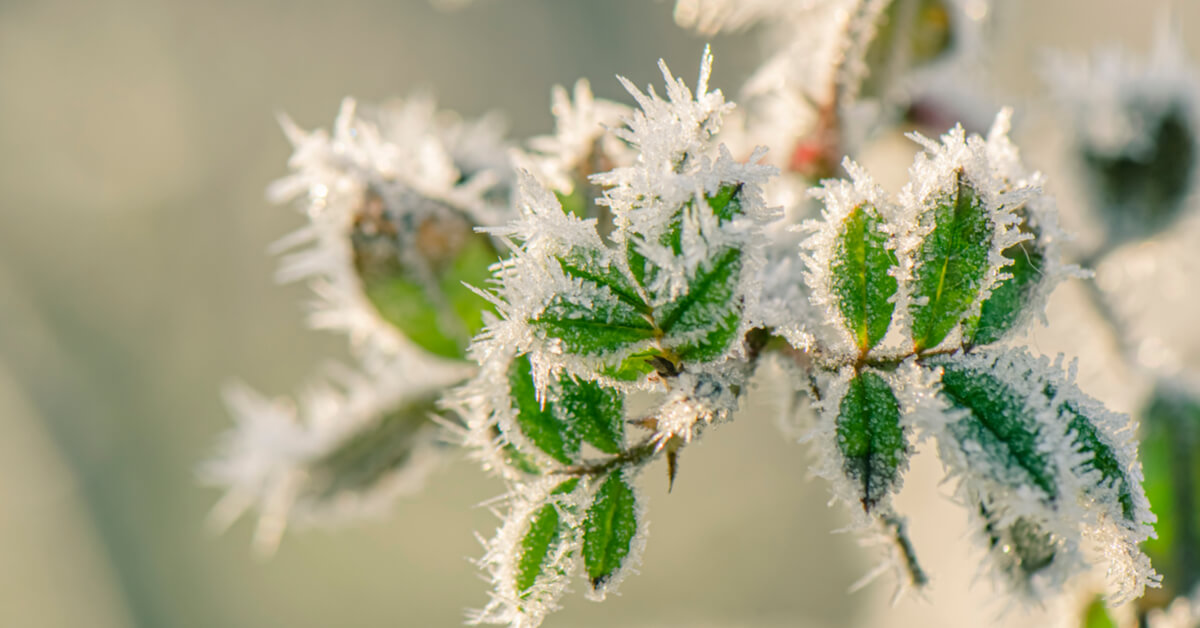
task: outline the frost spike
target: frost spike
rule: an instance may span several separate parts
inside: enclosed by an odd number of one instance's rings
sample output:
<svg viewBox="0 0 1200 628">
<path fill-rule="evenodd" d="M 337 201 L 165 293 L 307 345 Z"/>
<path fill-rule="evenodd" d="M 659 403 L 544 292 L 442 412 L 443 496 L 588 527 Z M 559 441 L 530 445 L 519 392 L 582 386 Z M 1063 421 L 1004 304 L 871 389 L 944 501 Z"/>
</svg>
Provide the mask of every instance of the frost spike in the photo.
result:
<svg viewBox="0 0 1200 628">
<path fill-rule="evenodd" d="M 883 222 L 876 208 L 864 202 L 852 210 L 843 222 L 836 240 L 834 256 L 831 264 L 832 276 L 832 291 L 836 295 L 839 309 L 849 330 L 856 340 L 860 353 L 864 354 L 882 340 L 890 324 L 895 305 L 891 300 L 898 287 L 898 282 L 889 272 L 899 264 L 894 251 L 887 248 L 888 236 L 881 229 Z"/>
<path fill-rule="evenodd" d="M 914 271 L 911 313 L 913 340 L 915 353 L 940 344 L 960 321 L 978 297 L 989 269 L 989 254 L 992 244 L 993 233 L 986 206 L 961 168 L 956 173 L 954 189 L 935 201 L 921 219 L 934 221 L 932 230 L 926 235 L 917 252 L 918 264 Z"/>
<path fill-rule="evenodd" d="M 583 555 L 587 576 L 594 591 L 601 592 L 614 575 L 621 569 L 632 548 L 632 544 L 638 528 L 637 514 L 637 500 L 634 490 L 626 481 L 620 471 L 608 476 L 595 494 L 592 504 L 588 508 L 584 524 Z"/>
<path fill-rule="evenodd" d="M 843 472 L 856 484 L 864 510 L 870 512 L 898 486 L 908 453 L 904 431 L 901 426 L 898 402 L 889 384 L 879 374 L 863 372 L 850 380 L 845 394 L 840 403 L 837 421 L 837 444 L 843 459 Z"/>
</svg>

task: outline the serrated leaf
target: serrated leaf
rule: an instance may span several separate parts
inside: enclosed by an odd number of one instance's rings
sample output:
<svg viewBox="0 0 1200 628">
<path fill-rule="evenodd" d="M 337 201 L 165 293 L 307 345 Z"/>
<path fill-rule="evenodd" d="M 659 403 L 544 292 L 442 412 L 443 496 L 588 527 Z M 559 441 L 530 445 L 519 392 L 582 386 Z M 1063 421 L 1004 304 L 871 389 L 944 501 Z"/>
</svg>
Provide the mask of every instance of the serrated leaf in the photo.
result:
<svg viewBox="0 0 1200 628">
<path fill-rule="evenodd" d="M 997 469 L 1004 469 L 1017 472 L 1020 477 L 996 478 L 1015 484 L 1033 483 L 1052 499 L 1058 495 L 1054 466 L 1046 453 L 1039 448 L 1040 425 L 1029 412 L 1024 398 L 1010 386 L 993 375 L 971 370 L 949 361 L 942 361 L 943 369 L 941 395 L 954 406 L 968 411 L 967 415 L 952 424 L 950 430 L 960 444 L 973 443 L 979 450 L 976 455 L 983 456 Z"/>
<path fill-rule="evenodd" d="M 1042 275 L 1044 259 L 1042 251 L 1033 240 L 1026 240 L 1010 247 L 1003 252 L 1004 256 L 1013 261 L 1003 269 L 1012 276 L 999 283 L 984 302 L 970 342 L 975 345 L 988 344 L 999 340 L 1012 329 L 1032 300 Z"/>
<path fill-rule="evenodd" d="M 531 365 L 526 355 L 521 355 L 514 359 L 509 372 L 509 382 L 513 403 L 517 412 L 516 423 L 527 439 L 544 452 L 563 464 L 571 464 L 580 452 L 580 440 L 569 424 L 561 419 L 555 411 L 553 405 L 548 400 L 543 406 L 536 397 L 536 391 L 531 372 Z"/>
<path fill-rule="evenodd" d="M 339 494 L 368 491 L 391 474 L 400 470 L 409 462 L 422 432 L 433 427 L 430 415 L 436 408 L 434 397 L 412 402 L 380 416 L 364 428 L 352 434 L 327 453 L 310 463 L 309 470 L 312 484 L 307 488 L 318 499 L 329 499 Z"/>
<path fill-rule="evenodd" d="M 835 244 L 834 256 L 831 261 L 832 287 L 847 328 L 855 338 L 860 352 L 864 353 L 877 344 L 885 336 L 892 319 L 895 304 L 891 300 L 898 288 L 898 280 L 888 273 L 899 264 L 894 251 L 887 248 L 888 236 L 880 229 L 884 221 L 873 206 L 862 204 L 850 212 L 841 225 Z"/>
<path fill-rule="evenodd" d="M 563 526 L 557 507 L 551 502 L 539 508 L 530 519 L 529 527 L 520 543 L 520 556 L 517 563 L 515 588 L 524 598 L 529 590 L 543 573 L 543 569 L 548 562 L 555 543 L 559 536 Z"/>
<path fill-rule="evenodd" d="M 938 346 L 960 321 L 983 289 L 983 281 L 989 269 L 988 262 L 993 232 L 986 208 L 961 170 L 957 173 L 955 189 L 938 199 L 921 220 L 933 220 L 933 227 L 918 248 L 914 273 L 910 310 L 914 348 L 916 352 Z"/>
<path fill-rule="evenodd" d="M 659 328 L 667 336 L 665 343 L 676 349 L 682 359 L 702 361 L 721 355 L 733 340 L 740 317 L 734 298 L 741 268 L 741 251 L 730 248 L 718 253 L 707 266 L 701 266 L 689 281 L 688 293 L 657 311 Z"/>
<path fill-rule="evenodd" d="M 836 424 L 837 444 L 843 459 L 843 472 L 856 484 L 864 510 L 870 511 L 899 485 L 901 478 L 901 469 L 909 455 L 904 431 L 900 424 L 899 404 L 889 384 L 876 373 L 864 372 L 850 380 L 845 396 L 841 400 Z"/>
<path fill-rule="evenodd" d="M 622 566 L 632 547 L 632 543 L 637 530 L 637 502 L 634 490 L 625 480 L 619 471 L 608 476 L 596 493 L 587 511 L 584 524 L 583 557 L 587 574 L 594 590 L 602 587 Z"/>
<path fill-rule="evenodd" d="M 569 425 L 584 440 L 603 452 L 611 454 L 618 454 L 624 446 L 623 396 L 620 392 L 591 381 L 577 381 L 565 376 L 560 382 L 554 410 L 561 415 L 559 420 Z"/>
<path fill-rule="evenodd" d="M 625 302 L 615 299 L 587 298 L 577 295 L 556 295 L 537 318 L 529 322 L 548 337 L 560 340 L 566 352 L 585 355 L 604 355 L 618 352 L 655 336 L 654 326 L 637 310 Z"/>
</svg>

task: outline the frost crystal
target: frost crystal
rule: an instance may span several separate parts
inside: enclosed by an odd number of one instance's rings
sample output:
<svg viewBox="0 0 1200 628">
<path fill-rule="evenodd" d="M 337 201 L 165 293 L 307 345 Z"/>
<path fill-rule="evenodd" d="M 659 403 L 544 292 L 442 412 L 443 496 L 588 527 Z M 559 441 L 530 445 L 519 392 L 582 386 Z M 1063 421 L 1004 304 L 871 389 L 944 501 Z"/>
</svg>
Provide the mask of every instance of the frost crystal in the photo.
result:
<svg viewBox="0 0 1200 628">
<path fill-rule="evenodd" d="M 555 119 L 555 134 L 536 137 L 529 141 L 533 154 L 522 159 L 531 171 L 537 173 L 544 184 L 554 190 L 568 195 L 572 193 L 579 178 L 626 164 L 633 158 L 629 148 L 610 131 L 631 113 L 629 107 L 619 103 L 594 98 L 588 81 L 581 79 L 574 86 L 573 99 L 562 86 L 555 86 L 552 92 L 552 109 Z"/>
</svg>

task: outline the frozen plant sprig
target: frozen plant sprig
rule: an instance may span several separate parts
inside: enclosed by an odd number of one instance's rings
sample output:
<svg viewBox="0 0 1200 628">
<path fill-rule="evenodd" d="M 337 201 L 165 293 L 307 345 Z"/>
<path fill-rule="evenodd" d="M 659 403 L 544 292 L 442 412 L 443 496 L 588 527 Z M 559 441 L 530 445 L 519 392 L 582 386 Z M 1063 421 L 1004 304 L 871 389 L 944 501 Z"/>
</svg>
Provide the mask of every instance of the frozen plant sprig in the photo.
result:
<svg viewBox="0 0 1200 628">
<path fill-rule="evenodd" d="M 1038 313 L 1056 282 L 1076 271 L 1058 261 L 1055 213 L 1038 173 L 1026 170 L 1008 136 L 1009 112 L 1001 112 L 986 139 L 955 128 L 936 140 L 912 136 L 923 148 L 900 195 L 890 198 L 853 161 L 844 161 L 847 180 L 827 180 L 812 193 L 824 211 L 806 224 L 804 250 L 779 257 L 778 231 L 765 228 L 784 214 L 764 201 L 764 187 L 777 173 L 759 149 L 739 161 L 722 142 L 733 104 L 708 85 L 713 60 L 706 50 L 695 91 L 662 66 L 665 95 L 625 84 L 639 108 L 597 107 L 585 85 L 577 88 L 574 103 L 555 95 L 559 132 L 512 159 L 530 170 L 461 170 L 435 187 L 395 168 L 423 148 L 438 156 L 454 133 L 398 132 L 407 125 L 374 123 L 343 112 L 333 142 L 319 134 L 299 138 L 297 183 L 329 264 L 308 275 L 324 279 L 334 267 L 369 319 L 409 342 L 412 363 L 459 367 L 458 376 L 432 387 L 441 428 L 508 487 L 493 505 L 502 522 L 478 561 L 494 585 L 488 602 L 471 621 L 536 627 L 581 575 L 589 598 L 604 599 L 638 566 L 648 532 L 647 503 L 639 483 L 649 465 L 664 458 L 669 486 L 677 480 L 679 457 L 708 427 L 731 419 L 763 354 L 791 358 L 817 415 L 808 439 L 816 453 L 818 470 L 870 538 L 886 540 L 903 589 L 926 582 L 903 516 L 891 504 L 919 442 L 935 443 L 997 574 L 1017 598 L 1040 601 L 1089 564 L 1089 544 L 1107 557 L 1115 603 L 1138 595 L 1157 578 L 1138 545 L 1153 533 L 1129 421 L 1082 394 L 1062 359 L 1037 358 L 1004 343 Z M 398 461 L 378 478 L 408 467 L 386 451 L 417 441 L 386 436 L 386 403 L 362 411 L 370 420 L 331 418 L 345 438 L 327 439 L 320 455 L 290 444 L 287 429 L 259 429 L 268 441 L 281 432 L 281 453 L 260 463 L 254 438 L 234 442 L 218 482 L 232 486 L 239 505 L 259 503 L 275 532 L 301 499 L 318 461 L 335 504 L 379 458 Z M 767 270 L 768 248 L 780 266 L 804 265 L 804 281 Z M 649 409 L 633 414 L 632 394 L 649 396 Z M 402 379 L 414 370 L 395 363 L 384 370 Z M 780 305 L 800 298 L 807 308 Z"/>
<path fill-rule="evenodd" d="M 1059 361 L 1037 360 L 1021 350 L 999 346 L 1032 308 L 1040 309 L 1051 284 L 1074 270 L 1056 261 L 1053 204 L 1042 194 L 1039 174 L 1026 172 L 1008 136 L 1009 112 L 1003 111 L 986 140 L 954 128 L 937 142 L 914 136 L 925 148 L 910 170 L 911 179 L 896 201 L 890 201 L 856 164 L 846 163 L 851 181 L 828 181 L 815 192 L 826 204 L 822 219 L 805 225 L 814 234 L 807 242 L 811 298 L 829 314 L 815 338 L 813 388 L 820 409 L 813 439 L 821 460 L 820 473 L 834 482 L 836 496 L 861 508 L 860 526 L 894 534 L 900 566 L 914 585 L 925 580 L 889 499 L 898 489 L 915 439 L 933 439 L 963 502 L 972 512 L 995 572 L 1020 596 L 1039 601 L 1061 590 L 1064 581 L 1086 568 L 1084 545 L 1090 542 L 1108 558 L 1114 603 L 1140 596 L 1144 587 L 1158 581 L 1139 545 L 1153 534 L 1128 417 L 1115 415 L 1081 393 Z"/>
</svg>

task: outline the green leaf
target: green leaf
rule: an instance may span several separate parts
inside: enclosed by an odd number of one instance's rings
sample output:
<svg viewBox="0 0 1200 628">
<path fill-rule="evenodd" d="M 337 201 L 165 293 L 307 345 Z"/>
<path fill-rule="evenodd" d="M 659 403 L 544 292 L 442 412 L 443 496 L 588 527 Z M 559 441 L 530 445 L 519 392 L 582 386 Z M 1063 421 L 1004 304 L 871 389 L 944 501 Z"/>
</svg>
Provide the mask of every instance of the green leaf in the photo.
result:
<svg viewBox="0 0 1200 628">
<path fill-rule="evenodd" d="M 895 252 L 887 248 L 888 235 L 881 230 L 884 221 L 875 208 L 864 203 L 851 211 L 840 227 L 831 264 L 833 291 L 848 329 L 855 338 L 860 352 L 864 353 L 877 344 L 885 335 L 890 324 L 895 306 L 891 299 L 898 289 L 898 280 L 888 273 L 898 265 Z"/>
<path fill-rule="evenodd" d="M 427 398 L 410 403 L 383 414 L 363 429 L 352 434 L 330 451 L 311 463 L 309 469 L 312 484 L 306 489 L 319 499 L 327 499 L 339 494 L 369 491 L 392 473 L 401 469 L 408 463 L 423 431 L 434 427 L 429 415 L 436 409 L 435 398 Z"/>
<path fill-rule="evenodd" d="M 569 424 L 560 418 L 549 401 L 544 406 L 536 399 L 536 391 L 531 372 L 531 365 L 526 355 L 521 355 L 514 360 L 510 368 L 509 379 L 511 394 L 517 413 L 516 422 L 521 431 L 533 444 L 556 460 L 564 464 L 571 464 L 580 452 L 580 440 Z"/>
<path fill-rule="evenodd" d="M 1012 276 L 999 283 L 984 302 L 970 343 L 974 345 L 988 344 L 999 340 L 1014 327 L 1034 297 L 1043 272 L 1043 253 L 1034 240 L 1025 240 L 1004 250 L 1002 254 L 1013 262 L 1003 269 Z"/>
<path fill-rule="evenodd" d="M 595 495 L 587 511 L 584 524 L 583 557 L 587 574 L 594 590 L 600 588 L 619 570 L 630 551 L 637 528 L 637 502 L 634 490 L 625 480 L 619 471 L 608 476 Z"/>
<path fill-rule="evenodd" d="M 729 248 L 718 253 L 706 267 L 702 265 L 691 279 L 687 293 L 657 312 L 659 327 L 667 337 L 664 342 L 678 353 L 681 359 L 701 361 L 722 355 L 736 335 L 737 324 L 740 320 L 740 309 L 734 297 L 740 273 L 742 259 L 740 250 Z"/>
<path fill-rule="evenodd" d="M 1013 388 L 993 375 L 964 368 L 950 359 L 936 362 L 943 365 L 941 395 L 954 406 L 968 411 L 968 415 L 950 425 L 950 430 L 960 444 L 973 443 L 981 450 L 974 455 L 985 456 L 996 468 L 1019 470 L 1022 479 L 1008 478 L 1022 484 L 1031 483 L 1040 488 L 1051 500 L 1057 496 L 1056 472 L 1047 454 L 1039 448 L 1040 425 L 1028 410 L 1026 400 Z"/>
<path fill-rule="evenodd" d="M 915 352 L 936 347 L 960 321 L 980 293 L 989 267 L 988 262 L 993 232 L 986 208 L 961 170 L 957 173 L 955 190 L 939 199 L 922 217 L 922 221 L 933 220 L 933 227 L 918 249 L 910 309 Z"/>
<path fill-rule="evenodd" d="M 577 381 L 565 376 L 560 382 L 555 408 L 562 422 L 568 425 L 586 441 L 605 453 L 618 454 L 624 446 L 623 396 L 620 392 L 591 381 Z"/>
<path fill-rule="evenodd" d="M 655 329 L 643 314 L 628 304 L 620 300 L 588 299 L 557 294 L 536 319 L 531 320 L 530 324 L 542 331 L 547 337 L 561 340 L 566 352 L 584 355 L 603 355 L 616 353 L 655 336 Z"/>
<path fill-rule="evenodd" d="M 561 519 L 557 508 L 552 502 L 541 507 L 531 518 L 528 529 L 520 544 L 520 556 L 517 563 L 516 590 L 524 597 L 542 574 L 563 528 Z"/>
<path fill-rule="evenodd" d="M 864 372 L 851 379 L 845 395 L 841 400 L 836 424 L 837 444 L 843 459 L 843 471 L 856 484 L 864 510 L 870 511 L 900 484 L 902 468 L 909 454 L 903 429 L 900 424 L 899 405 L 889 384 L 876 373 Z"/>
</svg>

